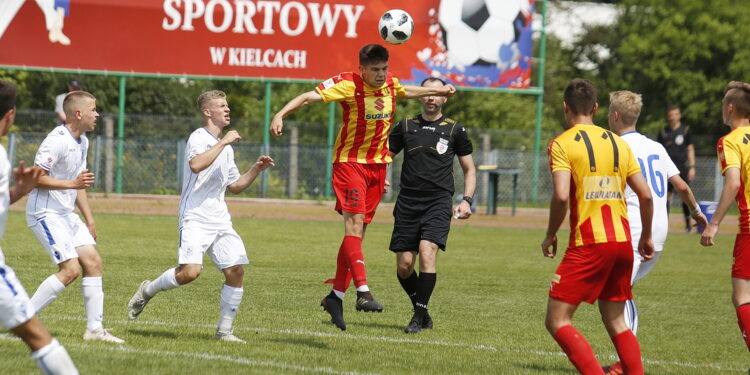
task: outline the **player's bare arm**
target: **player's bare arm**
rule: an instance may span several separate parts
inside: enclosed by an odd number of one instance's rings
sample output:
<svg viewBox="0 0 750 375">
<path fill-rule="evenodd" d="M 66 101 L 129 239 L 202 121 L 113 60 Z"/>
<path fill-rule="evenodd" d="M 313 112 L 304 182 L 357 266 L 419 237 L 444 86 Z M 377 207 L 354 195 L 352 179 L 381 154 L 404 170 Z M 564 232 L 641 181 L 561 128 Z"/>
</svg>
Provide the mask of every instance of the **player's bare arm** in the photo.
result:
<svg viewBox="0 0 750 375">
<path fill-rule="evenodd" d="M 476 169 L 474 164 L 472 154 L 463 156 L 459 156 L 458 160 L 464 174 L 464 196 L 473 197 L 476 189 Z M 466 200 L 462 200 L 454 209 L 454 217 L 461 219 L 468 219 L 471 215 L 471 206 Z"/>
<path fill-rule="evenodd" d="M 707 226 L 707 220 L 704 214 L 700 210 L 700 208 L 689 186 L 678 174 L 670 178 L 669 182 L 674 188 L 683 201 L 687 204 L 690 209 L 690 215 L 695 220 L 697 225 L 704 228 Z"/>
<path fill-rule="evenodd" d="M 24 161 L 20 161 L 17 167 L 13 169 L 15 185 L 9 189 L 10 202 L 11 204 L 15 202 L 35 188 L 41 175 L 43 170 L 37 166 L 27 167 L 26 166 Z"/>
<path fill-rule="evenodd" d="M 94 183 L 95 179 L 94 174 L 85 169 L 79 174 L 75 180 L 63 180 L 50 177 L 46 170 L 42 169 L 41 175 L 36 186 L 39 188 L 51 190 L 78 189 L 82 189 L 90 187 Z"/>
<path fill-rule="evenodd" d="M 570 192 L 570 182 L 571 174 L 569 171 L 561 170 L 553 172 L 553 181 L 554 191 L 551 198 L 550 207 L 549 219 L 547 231 L 544 239 L 541 245 L 542 252 L 545 257 L 554 258 L 557 251 L 557 239 L 556 234 L 563 222 L 567 211 Z"/>
<path fill-rule="evenodd" d="M 642 227 L 638 248 L 639 254 L 643 257 L 645 262 L 652 259 L 655 251 L 654 245 L 651 237 L 653 212 L 653 198 L 649 187 L 645 179 L 641 173 L 635 173 L 627 178 L 627 184 L 635 193 L 638 196 Z"/>
<path fill-rule="evenodd" d="M 88 202 L 88 198 L 85 189 L 78 189 L 77 192 L 76 201 L 75 203 L 78 208 L 83 216 L 86 223 L 88 229 L 93 238 L 95 239 L 97 238 L 96 229 L 94 218 Z"/>
<path fill-rule="evenodd" d="M 406 92 L 404 97 L 408 99 L 412 99 L 429 96 L 444 96 L 449 97 L 455 94 L 456 90 L 454 86 L 450 84 L 445 85 L 437 87 L 431 87 L 408 85 L 403 85 Z"/>
<path fill-rule="evenodd" d="M 704 246 L 710 246 L 714 245 L 714 238 L 718 232 L 719 226 L 729 209 L 733 203 L 741 184 L 740 177 L 740 169 L 735 167 L 729 167 L 724 173 L 724 185 L 720 199 L 715 212 L 710 222 L 705 228 L 701 236 L 701 244 Z"/>
<path fill-rule="evenodd" d="M 261 172 L 270 167 L 275 166 L 273 159 L 270 156 L 262 155 L 256 161 L 253 166 L 234 183 L 228 186 L 229 191 L 234 194 L 239 194 L 250 186 Z"/>
<path fill-rule="evenodd" d="M 225 146 L 241 141 L 241 137 L 237 131 L 231 130 L 216 144 L 206 151 L 194 157 L 189 161 L 189 165 L 192 172 L 197 174 L 209 167 L 216 159 L 220 155 Z"/>
<path fill-rule="evenodd" d="M 695 168 L 695 152 L 694 145 L 690 143 L 687 147 L 687 151 L 688 169 L 688 173 L 687 178 L 690 183 L 694 180 L 696 171 Z"/>
<path fill-rule="evenodd" d="M 273 116 L 270 126 L 270 131 L 273 136 L 281 136 L 283 127 L 283 119 L 290 114 L 307 105 L 323 101 L 322 97 L 318 92 L 313 90 L 299 95 L 290 101 L 280 110 Z"/>
</svg>

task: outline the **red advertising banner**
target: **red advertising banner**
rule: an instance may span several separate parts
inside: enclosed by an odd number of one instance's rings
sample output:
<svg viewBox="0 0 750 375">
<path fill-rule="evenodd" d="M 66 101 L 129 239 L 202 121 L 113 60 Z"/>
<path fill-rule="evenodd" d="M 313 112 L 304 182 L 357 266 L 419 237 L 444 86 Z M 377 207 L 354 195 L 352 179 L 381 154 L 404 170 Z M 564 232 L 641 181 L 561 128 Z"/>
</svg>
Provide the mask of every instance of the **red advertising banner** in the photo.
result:
<svg viewBox="0 0 750 375">
<path fill-rule="evenodd" d="M 340 72 L 358 70 L 357 52 L 365 43 L 385 44 L 391 53 L 390 70 L 406 82 L 418 82 L 429 76 L 436 76 L 461 86 L 524 88 L 529 86 L 531 67 L 531 21 L 534 10 L 534 0 L 430 0 L 408 1 L 384 0 L 319 0 L 297 1 L 247 0 L 1 0 L 0 5 L 0 66 L 104 71 L 113 72 L 197 76 L 288 79 L 293 80 L 322 80 Z M 414 33 L 408 42 L 398 45 L 387 44 L 379 37 L 378 22 L 383 13 L 394 8 L 403 9 L 411 15 L 415 24 Z"/>
</svg>

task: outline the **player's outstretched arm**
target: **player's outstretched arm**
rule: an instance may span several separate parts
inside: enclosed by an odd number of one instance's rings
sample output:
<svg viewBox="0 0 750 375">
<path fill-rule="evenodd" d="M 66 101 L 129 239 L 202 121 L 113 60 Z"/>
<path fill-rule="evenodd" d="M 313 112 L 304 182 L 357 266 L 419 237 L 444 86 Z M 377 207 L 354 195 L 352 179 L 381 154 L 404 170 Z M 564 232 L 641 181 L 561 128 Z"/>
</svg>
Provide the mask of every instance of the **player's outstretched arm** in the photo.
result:
<svg viewBox="0 0 750 375">
<path fill-rule="evenodd" d="M 263 155 L 258 158 L 253 166 L 245 174 L 241 175 L 239 179 L 227 187 L 229 191 L 234 194 L 239 194 L 250 186 L 261 172 L 266 169 L 276 165 L 270 156 Z"/>
<path fill-rule="evenodd" d="M 638 196 L 642 228 L 638 248 L 640 255 L 647 261 L 653 257 L 655 251 L 652 238 L 653 199 L 650 188 L 642 174 L 639 171 L 627 177 L 627 184 L 635 193 Z"/>
<path fill-rule="evenodd" d="M 24 161 L 20 161 L 17 168 L 13 168 L 15 185 L 9 189 L 10 203 L 12 204 L 31 191 L 37 184 L 43 170 L 37 166 L 30 167 L 26 167 Z"/>
<path fill-rule="evenodd" d="M 476 169 L 474 164 L 472 154 L 458 157 L 459 163 L 463 171 L 464 177 L 464 189 L 463 196 L 473 197 L 476 189 Z M 471 206 L 467 201 L 463 200 L 454 208 L 454 217 L 461 219 L 468 219 L 471 215 Z"/>
<path fill-rule="evenodd" d="M 683 202 L 687 204 L 690 209 L 691 216 L 696 222 L 699 227 L 705 228 L 707 225 L 707 220 L 704 214 L 700 210 L 700 208 L 688 184 L 678 175 L 674 175 L 669 179 L 669 183 L 671 183 L 675 190 L 681 198 Z"/>
<path fill-rule="evenodd" d="M 192 172 L 197 174 L 210 166 L 222 152 L 225 146 L 241 141 L 241 137 L 237 131 L 231 130 L 218 142 L 213 146 L 204 152 L 193 157 L 189 162 L 189 166 Z"/>
<path fill-rule="evenodd" d="M 90 187 L 94 182 L 94 174 L 85 169 L 79 174 L 75 180 L 63 180 L 50 177 L 46 170 L 42 169 L 41 175 L 38 180 L 36 187 L 51 190 L 76 189 L 82 189 Z"/>
<path fill-rule="evenodd" d="M 316 91 L 310 91 L 299 95 L 290 101 L 280 110 L 273 116 L 270 126 L 270 131 L 273 136 L 281 136 L 283 127 L 283 119 L 290 114 L 306 105 L 323 101 L 322 96 Z"/>
<path fill-rule="evenodd" d="M 720 199 L 715 212 L 710 222 L 705 228 L 701 236 L 701 244 L 704 246 L 710 246 L 714 245 L 714 239 L 718 231 L 719 226 L 728 211 L 738 192 L 741 184 L 739 168 L 731 167 L 724 172 L 724 185 Z"/>
<path fill-rule="evenodd" d="M 437 87 L 428 87 L 409 85 L 404 85 L 405 93 L 405 98 L 410 99 L 418 98 L 428 96 L 444 96 L 449 97 L 456 93 L 456 88 L 452 85 L 448 84 L 443 86 Z"/>
<path fill-rule="evenodd" d="M 570 194 L 570 183 L 571 175 L 570 171 L 564 170 L 553 171 L 553 183 L 554 189 L 550 203 L 550 211 L 547 231 L 544 239 L 541 245 L 541 249 L 545 257 L 554 258 L 557 251 L 557 239 L 556 234 L 563 222 L 567 211 Z"/>
</svg>

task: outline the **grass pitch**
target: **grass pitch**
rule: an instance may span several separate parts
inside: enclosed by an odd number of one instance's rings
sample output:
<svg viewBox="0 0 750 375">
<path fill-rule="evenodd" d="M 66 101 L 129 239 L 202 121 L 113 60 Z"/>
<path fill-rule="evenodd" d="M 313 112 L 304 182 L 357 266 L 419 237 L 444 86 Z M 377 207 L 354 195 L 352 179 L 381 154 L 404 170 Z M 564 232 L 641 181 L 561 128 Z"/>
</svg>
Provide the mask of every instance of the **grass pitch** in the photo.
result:
<svg viewBox="0 0 750 375">
<path fill-rule="evenodd" d="M 395 256 L 386 249 L 392 225 L 385 223 L 370 224 L 364 243 L 370 287 L 386 309 L 381 314 L 355 312 L 353 290 L 344 302 L 348 330 L 344 333 L 333 326 L 318 304 L 330 287 L 322 282 L 333 275 L 336 255 L 343 229 L 340 222 L 239 218 L 233 224 L 244 240 L 251 260 L 245 276 L 245 297 L 236 321 L 235 334 L 249 341 L 246 345 L 212 341 L 222 278 L 207 258 L 202 276 L 194 283 L 155 296 L 137 321 L 127 320 L 126 304 L 142 280 L 154 278 L 176 262 L 177 224 L 175 216 L 152 216 L 97 214 L 98 248 L 104 260 L 105 326 L 128 342 L 122 346 L 82 341 L 85 319 L 79 279 L 39 316 L 70 353 L 82 374 L 142 374 L 223 373 L 284 374 L 307 373 L 342 374 L 572 374 L 576 372 L 543 326 L 548 283 L 563 251 L 555 261 L 543 258 L 539 249 L 544 230 L 457 226 L 452 229 L 447 252 L 438 255 L 438 282 L 430 306 L 436 329 L 409 336 L 401 331 L 411 318 L 411 306 L 395 277 Z M 748 354 L 740 336 L 730 298 L 729 272 L 734 235 L 721 235 L 715 248 L 700 248 L 697 235 L 670 234 L 665 252 L 655 269 L 634 288 L 641 322 L 639 337 L 648 374 L 740 374 L 748 371 Z M 1 248 L 30 295 L 55 268 L 26 226 L 21 213 L 12 212 Z M 573 323 L 589 340 L 603 365 L 615 361 L 615 352 L 593 306 L 583 304 Z M 38 373 L 25 345 L 7 335 L 0 337 L 0 367 L 3 374 Z M 562 231 L 558 239 L 565 244 L 568 232 Z"/>
</svg>

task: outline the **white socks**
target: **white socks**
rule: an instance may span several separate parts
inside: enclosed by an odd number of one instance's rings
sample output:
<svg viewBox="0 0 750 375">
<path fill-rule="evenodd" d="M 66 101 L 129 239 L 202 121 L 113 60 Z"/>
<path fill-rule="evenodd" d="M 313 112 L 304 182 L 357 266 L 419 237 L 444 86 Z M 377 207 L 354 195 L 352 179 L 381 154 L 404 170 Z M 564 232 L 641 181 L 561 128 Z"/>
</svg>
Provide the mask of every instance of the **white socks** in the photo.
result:
<svg viewBox="0 0 750 375">
<path fill-rule="evenodd" d="M 219 319 L 217 325 L 218 330 L 224 332 L 230 332 L 232 329 L 233 322 L 240 304 L 242 300 L 244 291 L 243 288 L 236 288 L 224 284 L 222 289 L 220 301 L 220 310 Z"/>
<path fill-rule="evenodd" d="M 31 354 L 31 358 L 36 362 L 43 374 L 48 375 L 78 375 L 79 373 L 65 349 L 57 340 L 53 338 L 51 343 L 36 351 Z"/>
<path fill-rule="evenodd" d="M 158 292 L 167 290 L 175 288 L 179 286 L 175 276 L 176 268 L 172 268 L 167 270 L 161 275 L 157 278 L 148 284 L 144 291 L 145 293 L 145 297 L 150 298 L 154 296 Z"/>
<path fill-rule="evenodd" d="M 365 284 L 356 288 L 356 291 L 359 292 L 370 292 L 369 287 Z"/>
<path fill-rule="evenodd" d="M 103 328 L 102 324 L 103 316 L 103 305 L 104 295 L 102 287 L 102 276 L 98 277 L 84 277 L 82 280 L 82 291 L 87 319 L 87 330 L 92 331 L 92 332 Z"/>
<path fill-rule="evenodd" d="M 635 304 L 633 300 L 627 300 L 625 304 L 625 308 L 624 312 L 625 320 L 627 325 L 635 336 L 637 334 L 638 324 L 638 315 L 637 310 Z"/>
<path fill-rule="evenodd" d="M 43 281 L 39 286 L 30 300 L 36 311 L 38 313 L 53 301 L 61 291 L 65 289 L 65 285 L 53 274 Z"/>
<path fill-rule="evenodd" d="M 333 291 L 336 296 L 343 301 L 344 300 L 345 292 L 338 291 L 334 289 Z"/>
</svg>

